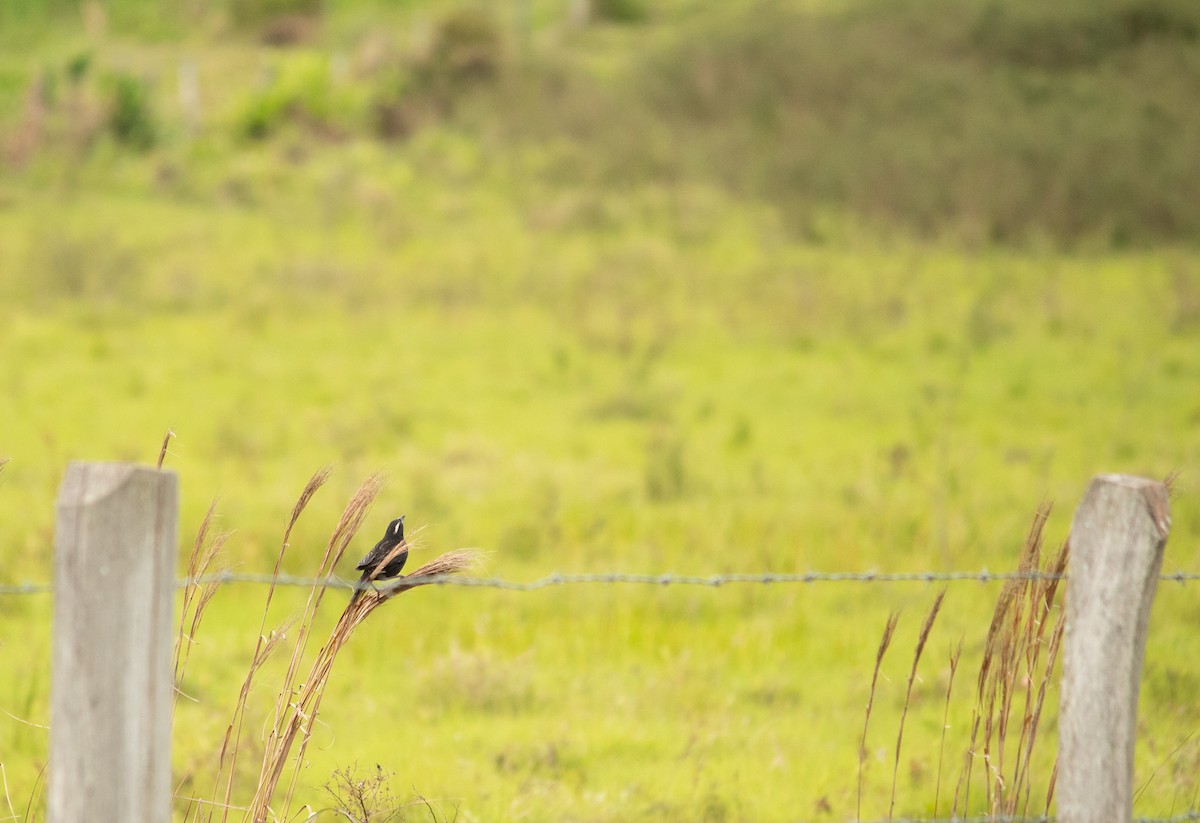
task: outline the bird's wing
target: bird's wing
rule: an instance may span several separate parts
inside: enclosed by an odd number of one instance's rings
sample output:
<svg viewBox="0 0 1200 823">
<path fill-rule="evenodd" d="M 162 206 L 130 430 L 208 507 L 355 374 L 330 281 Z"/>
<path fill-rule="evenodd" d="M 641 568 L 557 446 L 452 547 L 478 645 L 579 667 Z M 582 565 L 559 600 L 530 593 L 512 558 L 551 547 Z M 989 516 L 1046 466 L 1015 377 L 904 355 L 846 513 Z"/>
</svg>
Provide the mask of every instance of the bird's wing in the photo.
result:
<svg viewBox="0 0 1200 823">
<path fill-rule="evenodd" d="M 357 570 L 364 570 L 372 566 L 376 560 L 376 555 L 379 549 L 378 545 L 370 551 L 361 559 L 356 567 Z"/>
</svg>

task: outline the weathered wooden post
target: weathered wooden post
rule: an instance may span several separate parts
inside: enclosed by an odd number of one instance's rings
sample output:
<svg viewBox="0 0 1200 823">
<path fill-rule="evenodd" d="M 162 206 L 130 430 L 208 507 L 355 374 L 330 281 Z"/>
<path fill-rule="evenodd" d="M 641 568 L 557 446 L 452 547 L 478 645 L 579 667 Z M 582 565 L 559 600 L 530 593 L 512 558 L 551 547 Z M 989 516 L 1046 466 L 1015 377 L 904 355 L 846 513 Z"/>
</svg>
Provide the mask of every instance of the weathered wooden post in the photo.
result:
<svg viewBox="0 0 1200 823">
<path fill-rule="evenodd" d="M 1066 601 L 1066 623 L 1059 728 L 1058 819 L 1067 823 L 1128 823 L 1132 818 L 1133 762 L 1138 696 L 1150 609 L 1157 585 L 1170 520 L 1167 490 L 1161 482 L 1123 475 L 1100 475 L 1092 480 L 1074 516 L 1070 535 L 1071 551 Z"/>
<path fill-rule="evenodd" d="M 172 699 L 172 621 L 178 511 L 178 486 L 176 474 L 123 463 L 70 463 L 58 495 L 55 545 L 54 634 L 47 817 L 53 823 L 99 820 L 168 823 L 171 816 L 170 756 Z"/>
</svg>

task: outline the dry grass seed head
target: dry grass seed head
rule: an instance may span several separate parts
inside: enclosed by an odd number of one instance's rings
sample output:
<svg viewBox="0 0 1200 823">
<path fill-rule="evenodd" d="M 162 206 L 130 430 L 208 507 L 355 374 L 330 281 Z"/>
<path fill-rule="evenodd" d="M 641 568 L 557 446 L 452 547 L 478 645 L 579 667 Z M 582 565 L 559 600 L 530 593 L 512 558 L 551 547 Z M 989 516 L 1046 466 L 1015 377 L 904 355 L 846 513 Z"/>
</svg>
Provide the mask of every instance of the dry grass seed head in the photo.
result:
<svg viewBox="0 0 1200 823">
<path fill-rule="evenodd" d="M 1001 656 L 1001 663 L 1005 662 L 1005 656 L 1013 653 L 1011 632 L 1019 625 L 1022 596 L 1035 580 L 1025 576 L 1008 579 L 1001 590 L 986 637 L 983 657 L 977 683 L 978 694 L 981 699 L 989 692 L 988 685 L 990 677 L 1003 676 L 1003 669 L 999 673 L 993 665 L 993 659 L 998 652 Z M 1043 503 L 1036 512 L 1024 542 L 1018 562 L 1018 572 L 1023 575 L 1038 574 L 1039 570 L 1043 529 L 1052 507 L 1050 503 Z"/>
<path fill-rule="evenodd" d="M 1000 592 L 988 631 L 977 681 L 977 708 L 968 750 L 964 756 L 964 771 L 959 787 L 969 798 L 970 776 L 980 724 L 983 729 L 983 752 L 989 808 L 998 809 L 1006 786 L 1003 773 L 1004 743 L 1022 658 L 1030 668 L 1026 675 L 1033 679 L 1037 656 L 1037 645 L 1044 637 L 1046 618 L 1052 605 L 1069 558 L 1069 544 L 1065 543 L 1044 570 L 1040 568 L 1043 529 L 1053 506 L 1044 502 L 1035 514 L 1020 554 L 1018 569 L 1024 576 L 1008 580 Z M 1021 748 L 1026 753 L 1031 750 L 1044 699 L 1044 679 L 1031 718 L 1023 718 L 1022 732 L 1026 737 Z M 1062 620 L 1061 614 L 1052 634 L 1043 677 L 1049 679 L 1056 658 Z M 1008 802 L 1015 802 L 1020 786 L 1013 786 Z M 955 812 L 958 808 L 958 795 L 956 791 Z"/>
<path fill-rule="evenodd" d="M 320 563 L 317 576 L 310 590 L 308 599 L 301 614 L 290 661 L 282 682 L 277 705 L 276 717 L 284 717 L 287 712 L 289 697 L 293 692 L 295 680 L 299 670 L 300 661 L 307 647 L 308 636 L 317 611 L 326 591 L 320 578 L 327 577 L 340 558 L 349 542 L 355 535 L 382 485 L 382 476 L 376 473 L 365 479 L 348 502 L 331 535 Z"/>
<path fill-rule="evenodd" d="M 188 571 L 189 577 L 194 577 L 204 553 L 203 548 L 207 538 L 208 531 L 215 517 L 215 513 L 219 498 L 214 498 L 204 516 L 198 529 L 189 558 L 189 564 Z"/>
<path fill-rule="evenodd" d="M 336 640 L 339 646 L 349 637 L 350 633 L 376 609 L 384 603 L 407 591 L 422 585 L 428 585 L 445 576 L 456 574 L 476 566 L 482 558 L 482 553 L 474 549 L 457 549 L 445 553 L 423 565 L 408 575 L 391 584 L 377 589 L 367 589 L 349 603 L 334 631 L 331 641 Z"/>
<path fill-rule="evenodd" d="M 907 713 L 911 702 L 912 688 L 916 678 L 918 664 L 948 589 L 943 588 L 936 597 L 922 625 L 914 654 L 913 663 L 907 683 L 905 697 L 897 735 L 890 806 L 889 807 L 889 819 L 894 810 L 897 784 L 898 780 L 898 769 L 901 751 L 903 735 Z"/>
<path fill-rule="evenodd" d="M 284 545 L 288 542 L 292 530 L 305 508 L 317 491 L 328 479 L 332 471 L 332 466 L 326 465 L 315 472 L 305 486 L 292 510 L 284 536 Z"/>
<path fill-rule="evenodd" d="M 220 531 L 208 541 L 209 529 L 214 518 L 217 502 L 215 498 L 202 520 L 188 560 L 188 578 L 183 591 L 180 623 L 175 646 L 174 682 L 177 689 L 181 686 L 189 655 L 206 608 L 216 592 L 220 582 L 214 580 L 200 587 L 199 579 L 209 571 L 215 559 L 231 535 L 231 531 Z M 189 611 L 191 615 L 190 625 L 188 621 Z M 197 586 L 200 593 L 197 600 Z"/>
<path fill-rule="evenodd" d="M 1039 569 L 1043 530 L 1053 507 L 1049 501 L 1042 503 L 1035 513 L 1023 545 L 1018 567 L 1018 572 L 1035 572 Z"/>
<path fill-rule="evenodd" d="M 985 692 L 992 666 L 992 659 L 1000 645 L 1006 618 L 1013 600 L 1018 596 L 1020 589 L 1020 579 L 1011 579 L 1005 582 L 1001 590 L 985 640 L 983 656 L 977 682 L 977 690 L 981 701 Z"/>
<path fill-rule="evenodd" d="M 861 820 L 862 781 L 866 755 L 866 741 L 870 718 L 873 706 L 875 692 L 882 661 L 891 642 L 899 620 L 899 612 L 894 611 L 889 613 L 875 657 L 872 677 L 864 719 L 863 731 L 860 741 L 858 765 L 857 798 L 857 816 Z"/>
<path fill-rule="evenodd" d="M 1169 495 L 1173 495 L 1175 492 L 1175 487 L 1183 469 L 1177 468 L 1170 471 L 1164 478 L 1162 482 Z"/>
<path fill-rule="evenodd" d="M 1027 814 L 1030 792 L 1032 787 L 1030 781 L 1030 766 L 1041 718 L 1048 686 L 1053 680 L 1053 674 L 1065 627 L 1065 612 L 1061 611 L 1055 623 L 1047 647 L 1047 655 L 1028 729 L 1028 737 L 1024 744 L 1023 770 L 1018 772 L 1016 780 L 1018 794 L 1024 783 L 1025 807 L 1021 814 Z M 1052 796 L 1054 778 L 1053 773 L 1049 790 Z M 1015 803 L 1009 812 L 1016 813 Z M 1055 771 L 1058 765 L 1055 761 Z"/>
<path fill-rule="evenodd" d="M 457 549 L 445 553 L 421 566 L 409 575 L 406 580 L 416 585 L 423 585 L 429 582 L 428 578 L 456 574 L 475 566 L 482 559 L 482 553 L 474 549 Z"/>
<path fill-rule="evenodd" d="M 375 473 L 366 478 L 349 501 L 331 537 L 328 551 L 322 567 L 322 574 L 328 574 L 341 558 L 349 543 L 359 530 L 366 515 L 382 487 L 383 479 L 381 474 Z"/>
<path fill-rule="evenodd" d="M 286 637 L 285 631 L 294 623 L 296 618 L 290 618 L 277 630 L 267 633 L 266 626 L 282 560 L 289 546 L 290 535 L 297 521 L 311 499 L 330 477 L 331 467 L 327 465 L 317 470 L 306 483 L 290 515 L 273 569 L 273 578 L 266 595 L 256 646 L 220 751 L 213 798 L 214 803 L 226 757 L 229 756 L 229 768 L 222 808 L 222 822 L 228 818 L 245 711 L 254 677 L 271 653 Z M 294 676 L 295 654 L 289 669 L 289 677 Z M 285 695 L 280 693 L 280 704 Z M 277 718 L 280 707 L 277 703 Z"/>
<path fill-rule="evenodd" d="M 220 580 L 212 580 L 207 583 L 202 588 L 193 613 L 193 618 L 189 634 L 189 640 L 194 642 L 201 621 L 206 608 L 220 587 Z"/>
<path fill-rule="evenodd" d="M 318 653 L 306 678 L 297 690 L 293 690 L 295 672 L 290 667 L 281 695 L 295 698 L 281 702 L 276 716 L 278 720 L 270 736 L 250 814 L 255 818 L 265 814 L 285 769 L 292 747 L 299 742 L 296 764 L 301 763 L 311 734 L 311 721 L 316 718 L 327 682 L 338 653 L 358 625 L 376 608 L 404 591 L 433 582 L 439 576 L 464 571 L 478 561 L 480 553 L 469 548 L 448 552 L 427 563 L 385 591 L 368 591 L 348 603 L 327 641 Z M 336 561 L 356 529 L 379 488 L 378 476 L 371 476 L 352 499 L 331 540 L 330 549 L 334 548 L 335 541 L 344 537 L 340 550 L 332 552 Z M 294 771 L 283 800 L 284 808 L 290 806 L 299 771 Z M 306 632 L 310 624 L 302 621 L 301 632 Z"/>
<path fill-rule="evenodd" d="M 912 673 L 915 677 L 916 668 L 931 631 L 933 625 L 939 612 L 948 589 L 944 587 L 937 595 L 931 608 L 926 617 L 919 635 L 914 657 Z"/>
<path fill-rule="evenodd" d="M 892 640 L 898 622 L 899 612 L 891 612 L 888 617 L 875 658 L 875 667 L 877 671 L 886 652 Z"/>
<path fill-rule="evenodd" d="M 933 817 L 936 818 L 940 796 L 940 788 L 942 780 L 945 740 L 948 727 L 948 715 L 955 677 L 963 646 L 963 641 L 961 637 L 956 648 L 952 649 L 949 656 L 949 674 L 943 708 L 943 717 L 937 771 L 935 782 L 935 794 L 933 810 Z"/>
<path fill-rule="evenodd" d="M 167 453 L 170 440 L 175 437 L 175 433 L 172 430 L 168 429 L 162 442 L 156 465 L 157 469 L 161 470 Z"/>
</svg>

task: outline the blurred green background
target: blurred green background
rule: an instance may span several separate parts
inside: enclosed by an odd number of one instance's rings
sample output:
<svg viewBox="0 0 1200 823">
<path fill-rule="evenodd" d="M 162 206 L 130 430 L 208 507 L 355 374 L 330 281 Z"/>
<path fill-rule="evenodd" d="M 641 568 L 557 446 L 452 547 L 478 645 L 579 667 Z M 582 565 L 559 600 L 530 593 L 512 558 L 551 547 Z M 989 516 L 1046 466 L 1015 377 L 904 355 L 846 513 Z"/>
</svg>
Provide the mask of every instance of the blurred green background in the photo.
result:
<svg viewBox="0 0 1200 823">
<path fill-rule="evenodd" d="M 336 466 L 294 533 L 284 569 L 311 574 L 344 502 L 369 472 L 384 471 L 387 485 L 350 553 L 356 560 L 397 513 L 421 534 L 415 563 L 460 545 L 488 551 L 484 574 L 522 581 L 556 572 L 716 572 L 1011 569 L 1037 504 L 1058 501 L 1047 534 L 1060 542 L 1087 480 L 1101 470 L 1178 477 L 1165 571 L 1200 571 L 1196 485 L 1200 439 L 1200 7 L 1190 0 L 926 1 L 499 0 L 492 2 L 329 0 L 2 0 L 0 17 L 0 459 L 0 583 L 51 579 L 55 488 L 69 459 L 154 461 L 165 431 L 175 431 L 165 465 L 181 474 L 183 553 L 214 497 L 229 569 L 269 572 L 292 504 L 317 466 Z M 854 817 L 859 739 L 876 646 L 889 609 L 904 609 L 893 652 L 885 659 L 867 750 L 863 818 L 887 816 L 895 732 L 920 619 L 936 593 L 926 584 L 829 584 L 717 588 L 558 587 L 529 594 L 445 587 L 411 593 L 371 617 L 339 660 L 301 776 L 297 803 L 328 810 L 334 770 L 386 771 L 393 799 L 429 798 L 404 819 L 781 821 Z M 898 774 L 897 814 L 943 814 L 966 747 L 974 677 L 998 585 L 953 584 L 921 665 Z M 1143 690 L 1136 815 L 1196 810 L 1200 749 L 1200 610 L 1193 585 L 1165 587 L 1154 608 Z M 242 584 L 220 590 L 201 629 L 175 720 L 178 791 L 204 795 L 254 642 L 266 590 Z M 0 595 L 0 759 L 16 813 L 37 797 L 48 723 L 50 598 Z M 950 647 L 965 643 L 943 754 L 939 750 Z M 1049 716 L 1036 786 L 1044 797 L 1054 746 Z M 275 696 L 265 675 L 250 709 L 261 720 Z M 256 774 L 252 741 L 238 792 L 249 794 Z M 277 603 L 280 618 L 301 603 L 294 591 Z"/>
</svg>

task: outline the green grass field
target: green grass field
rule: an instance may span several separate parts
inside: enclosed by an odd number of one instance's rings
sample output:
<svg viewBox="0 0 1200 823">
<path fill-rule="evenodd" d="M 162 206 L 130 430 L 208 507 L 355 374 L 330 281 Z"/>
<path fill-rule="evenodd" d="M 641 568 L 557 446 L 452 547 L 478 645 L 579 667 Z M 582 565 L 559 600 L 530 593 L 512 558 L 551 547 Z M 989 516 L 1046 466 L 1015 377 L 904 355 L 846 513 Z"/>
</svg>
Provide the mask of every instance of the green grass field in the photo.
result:
<svg viewBox="0 0 1200 823">
<path fill-rule="evenodd" d="M 201 2 L 145 17 L 130 0 L 107 5 L 13 3 L 0 28 L 0 458 L 0 583 L 51 579 L 55 489 L 69 459 L 154 461 L 166 430 L 176 432 L 165 464 L 182 478 L 181 559 L 214 497 L 220 528 L 234 530 L 220 563 L 236 571 L 269 572 L 294 502 L 315 468 L 335 466 L 293 533 L 285 571 L 310 574 L 346 501 L 368 473 L 383 471 L 387 484 L 349 553 L 355 561 L 399 512 L 419 535 L 418 562 L 463 545 L 487 552 L 482 575 L 525 581 L 556 572 L 715 573 L 1012 569 L 1038 503 L 1054 500 L 1047 547 L 1056 550 L 1090 476 L 1111 470 L 1160 477 L 1179 470 L 1164 571 L 1200 571 L 1200 257 L 1195 154 L 1200 122 L 1186 90 L 1200 76 L 1199 15 L 1183 2 L 1074 4 L 1047 23 L 1030 3 L 996 4 L 978 20 L 952 3 L 919 49 L 911 30 L 932 20 L 923 9 L 788 5 L 600 4 L 635 18 L 570 28 L 555 3 L 497 6 L 483 39 L 438 40 L 448 3 L 330 7 L 287 48 L 261 46 L 262 19 Z M 363 624 L 337 663 L 301 772 L 295 804 L 330 810 L 333 771 L 386 772 L 394 799 L 427 798 L 438 821 L 839 820 L 855 817 L 859 742 L 876 648 L 890 609 L 903 614 L 883 665 L 867 745 L 862 818 L 887 817 L 896 733 L 917 632 L 938 588 L 921 583 L 701 587 L 590 585 L 517 592 L 443 586 L 406 593 Z M 969 734 L 975 679 L 998 584 L 952 583 L 918 671 L 898 772 L 896 816 L 947 815 Z M 1200 763 L 1200 616 L 1193 584 L 1163 586 L 1153 612 L 1142 693 L 1136 816 L 1195 811 Z M 181 795 L 209 796 L 217 753 L 256 639 L 266 588 L 241 583 L 221 589 L 202 624 L 176 713 L 174 761 Z M 0 596 L 0 756 L 8 801 L 23 816 L 46 756 L 52 598 Z M 236 803 L 253 793 L 258 727 L 274 700 L 280 658 L 256 681 Z M 198 66 L 201 122 L 190 136 L 176 89 L 180 63 Z M 1030 812 L 1040 815 L 1053 755 L 1055 707 L 1044 720 Z M 964 644 L 940 755 L 950 650 Z M 273 620 L 301 607 L 300 589 L 277 597 Z M 334 591 L 316 623 L 327 633 L 343 601 Z M 379 125 L 387 112 L 405 124 L 400 136 Z M 401 819 L 430 820 L 431 808 L 416 804 Z"/>
</svg>

